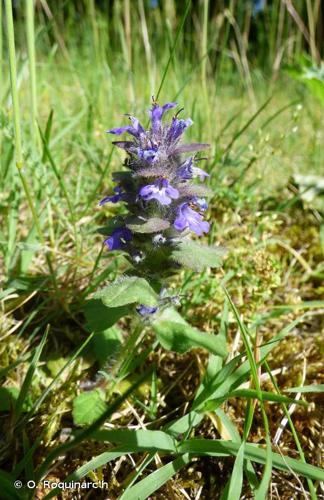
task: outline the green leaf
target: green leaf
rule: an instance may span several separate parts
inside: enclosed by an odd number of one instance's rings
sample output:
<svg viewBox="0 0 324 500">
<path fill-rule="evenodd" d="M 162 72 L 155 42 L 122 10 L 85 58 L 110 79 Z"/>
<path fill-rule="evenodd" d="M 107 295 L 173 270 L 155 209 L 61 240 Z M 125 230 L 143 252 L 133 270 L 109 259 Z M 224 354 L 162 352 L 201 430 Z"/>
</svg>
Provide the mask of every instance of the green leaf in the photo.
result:
<svg viewBox="0 0 324 500">
<path fill-rule="evenodd" d="M 225 357 L 227 353 L 226 344 L 223 338 L 204 332 L 202 332 L 191 326 L 174 310 L 167 309 L 153 322 L 153 327 L 159 341 L 164 348 L 173 351 L 180 353 L 184 353 L 190 349 L 198 347 L 203 348 L 212 353 L 220 356 Z"/>
<path fill-rule="evenodd" d="M 157 305 L 157 299 L 158 297 L 154 290 L 144 278 L 134 277 L 124 277 L 112 283 L 96 294 L 95 295 L 95 299 L 101 299 L 104 305 L 111 308 L 119 307 L 134 303 L 140 303 L 149 306 L 153 306 Z"/>
<path fill-rule="evenodd" d="M 135 219 L 131 219 L 126 221 L 126 225 L 131 231 L 139 233 L 152 233 L 162 231 L 167 229 L 170 227 L 170 223 L 168 221 L 158 218 L 154 217 L 147 220 Z"/>
<path fill-rule="evenodd" d="M 73 400 L 73 411 L 72 411 L 74 423 L 77 425 L 86 425 L 92 423 L 104 413 L 107 408 L 107 406 L 103 398 L 103 393 L 98 389 L 91 391 L 82 393 Z"/>
<path fill-rule="evenodd" d="M 24 469 L 27 477 L 33 480 L 34 478 L 34 472 L 33 457 L 36 450 L 39 447 L 43 437 L 41 433 L 33 440 L 33 443 L 26 449 L 26 440 L 27 436 L 23 439 L 25 440 L 24 447 L 24 453 L 21 459 L 15 466 L 12 470 L 11 474 L 15 480 L 22 476 L 21 475 Z M 27 432 L 23 429 L 23 436 Z M 27 473 L 27 469 L 29 469 L 28 476 Z"/>
<path fill-rule="evenodd" d="M 100 299 L 91 299 L 86 302 L 84 309 L 86 320 L 86 327 L 89 332 L 101 332 L 109 328 L 115 324 L 119 319 L 129 314 L 129 308 L 125 306 L 121 307 L 106 307 Z"/>
<path fill-rule="evenodd" d="M 230 500 L 240 500 L 241 496 L 242 487 L 243 481 L 243 475 L 244 453 L 245 444 L 244 440 L 241 444 L 236 457 L 233 469 L 231 476 L 227 498 Z"/>
<path fill-rule="evenodd" d="M 188 432 L 192 428 L 197 427 L 204 418 L 204 414 L 192 411 L 183 416 L 165 425 L 164 429 L 171 435 L 176 438 L 180 434 L 184 434 Z"/>
<path fill-rule="evenodd" d="M 239 433 L 237 428 L 227 414 L 219 407 L 215 412 L 220 428 L 216 427 L 223 438 L 224 437 L 223 433 L 227 434 L 226 439 L 236 442 L 241 443 L 241 437 Z M 247 478 L 249 482 L 253 491 L 257 487 L 259 483 L 252 464 L 250 460 L 246 460 L 243 467 Z M 224 490 L 222 497 L 227 498 L 226 493 L 228 496 L 229 481 L 227 484 L 227 492 Z"/>
<path fill-rule="evenodd" d="M 46 342 L 49 330 L 49 325 L 48 325 L 42 338 L 39 344 L 35 350 L 34 354 L 25 377 L 16 402 L 14 410 L 14 420 L 16 424 L 28 400 L 27 397 L 33 381 L 35 372 L 43 349 Z"/>
<path fill-rule="evenodd" d="M 7 287 L 16 290 L 30 292 L 37 290 L 38 291 L 44 287 L 48 281 L 48 278 L 43 276 L 25 276 L 13 279 L 7 283 Z"/>
<path fill-rule="evenodd" d="M 116 229 L 122 226 L 125 224 L 124 219 L 120 216 L 115 216 L 117 217 L 112 217 L 106 220 L 105 226 L 100 227 L 96 229 L 96 232 L 103 235 L 109 235 Z"/>
<path fill-rule="evenodd" d="M 126 489 L 124 493 L 120 498 L 120 500 L 145 500 L 160 488 L 178 472 L 190 462 L 191 458 L 188 454 L 186 454 L 177 458 L 173 461 L 155 471 L 131 487 Z"/>
<path fill-rule="evenodd" d="M 105 441 L 127 445 L 128 449 L 137 452 L 142 450 L 145 451 L 154 451 L 174 453 L 177 452 L 175 439 L 165 432 L 157 430 L 146 430 L 148 429 L 130 430 L 125 429 L 119 430 L 114 430 L 102 429 L 93 433 L 92 438 L 98 441 Z"/>
<path fill-rule="evenodd" d="M 134 453 L 145 451 L 154 452 L 183 453 L 195 456 L 237 456 L 240 451 L 241 443 L 229 440 L 209 439 L 189 439 L 178 442 L 166 433 L 158 431 L 139 430 L 135 431 L 125 430 L 98 430 L 99 422 L 91 427 L 76 435 L 74 441 L 61 446 L 55 452 L 55 456 L 59 456 L 60 452 L 66 452 L 87 438 L 95 439 L 97 441 L 121 442 L 123 444 L 107 453 L 102 454 L 72 473 L 73 479 L 82 477 L 89 471 L 94 469 L 123 454 Z M 244 449 L 244 459 L 263 464 L 269 462 L 269 453 L 275 468 L 289 472 L 293 471 L 299 475 L 316 480 L 324 480 L 324 474 L 321 468 L 272 452 L 271 448 L 266 450 L 263 446 L 245 442 Z M 137 484 L 136 490 L 124 490 L 130 495 L 122 498 L 146 498 L 164 483 L 160 483 L 160 477 L 172 477 L 172 467 L 170 462 L 167 469 L 163 467 Z M 47 470 L 47 466 L 52 462 L 54 456 L 52 451 L 52 456 L 46 459 L 46 467 L 43 465 L 38 471 L 35 481 Z M 157 471 L 169 471 L 165 476 L 164 472 L 160 476 Z M 53 490 L 46 498 L 50 498 L 55 494 Z M 101 425 L 106 415 L 99 420 Z M 119 406 L 119 401 L 113 407 Z M 175 461 L 182 459 L 179 456 Z M 148 496 L 138 496 L 139 494 Z"/>
<path fill-rule="evenodd" d="M 28 407 L 28 412 L 20 421 L 20 426 L 23 427 L 26 423 L 36 412 L 53 388 L 58 382 L 69 367 L 75 362 L 77 358 L 90 342 L 94 334 L 92 332 L 86 339 L 76 351 L 72 353 L 65 365 L 61 369 L 53 379 L 49 385 L 44 389 L 42 393 L 32 405 L 30 409 Z"/>
<path fill-rule="evenodd" d="M 1 470 L 0 471 L 0 482 L 1 498 L 3 498 L 3 500 L 21 500 L 22 496 L 17 492 L 20 490 L 16 490 L 14 486 L 14 481 L 12 477 L 8 472 Z"/>
<path fill-rule="evenodd" d="M 136 453 L 140 451 L 153 451 L 175 453 L 179 454 L 188 453 L 193 455 L 212 456 L 237 456 L 240 449 L 241 443 L 229 440 L 193 438 L 177 442 L 164 432 L 160 431 L 139 430 L 135 431 L 125 430 L 108 430 L 104 429 L 91 432 L 91 438 L 100 441 L 118 442 L 122 443 L 125 454 L 130 453 Z M 257 463 L 264 464 L 269 461 L 268 453 L 271 453 L 271 460 L 275 468 L 289 472 L 293 471 L 298 474 L 316 480 L 324 480 L 324 471 L 319 467 L 314 466 L 289 457 L 281 455 L 254 443 L 245 443 L 244 450 L 244 459 L 250 460 Z"/>
<path fill-rule="evenodd" d="M 265 462 L 265 466 L 263 472 L 262 478 L 258 486 L 255 491 L 255 500 L 263 500 L 268 497 L 268 492 L 270 484 L 272 474 L 273 460 L 273 454 L 271 446 L 271 440 L 270 435 L 267 431 L 266 435 Z"/>
<path fill-rule="evenodd" d="M 1 387 L 0 390 L 0 412 L 7 412 L 12 410 L 18 397 L 19 393 L 19 389 L 15 387 Z"/>
<path fill-rule="evenodd" d="M 213 268 L 221 266 L 222 260 L 226 252 L 224 248 L 220 247 L 211 247 L 202 245 L 193 241 L 188 240 L 180 243 L 171 255 L 173 259 L 180 264 L 196 271 L 201 271 L 209 267 L 213 267 Z"/>
<path fill-rule="evenodd" d="M 106 363 L 108 359 L 115 355 L 118 351 L 121 345 L 122 339 L 122 333 L 120 329 L 116 327 L 112 327 L 101 332 L 97 332 L 94 336 L 91 343 L 92 345 L 92 349 L 96 359 L 101 367 Z M 105 308 L 107 310 L 111 310 L 106 308 Z"/>
<path fill-rule="evenodd" d="M 228 393 L 224 396 L 219 398 L 211 399 L 204 405 L 200 409 L 200 411 L 212 411 L 219 407 L 222 403 L 230 398 L 235 397 L 240 397 L 248 399 L 260 399 L 260 395 L 257 390 L 249 389 L 237 389 L 239 390 L 232 391 Z M 307 407 L 308 403 L 302 400 L 297 400 L 280 395 L 280 394 L 263 391 L 261 391 L 262 401 L 266 401 L 278 403 L 284 403 L 288 404 L 292 403 Z"/>
<path fill-rule="evenodd" d="M 195 455 L 210 456 L 226 456 L 231 455 L 236 456 L 240 447 L 240 443 L 225 440 L 192 438 L 181 442 L 178 446 L 178 453 L 187 453 Z M 324 471 L 319 467 L 314 466 L 289 457 L 278 454 L 271 451 L 273 466 L 278 469 L 291 472 L 292 470 L 299 475 L 316 480 L 324 480 Z M 267 455 L 268 450 L 261 446 L 250 443 L 245 444 L 244 458 L 249 459 L 253 462 L 264 464 L 268 461 Z"/>
<path fill-rule="evenodd" d="M 304 393 L 320 393 L 324 392 L 324 384 L 314 384 L 312 385 L 308 385 L 299 387 L 295 387 L 287 389 L 285 389 L 285 392 Z M 294 402 L 296 402 L 297 403 L 298 402 L 294 400 Z"/>
</svg>

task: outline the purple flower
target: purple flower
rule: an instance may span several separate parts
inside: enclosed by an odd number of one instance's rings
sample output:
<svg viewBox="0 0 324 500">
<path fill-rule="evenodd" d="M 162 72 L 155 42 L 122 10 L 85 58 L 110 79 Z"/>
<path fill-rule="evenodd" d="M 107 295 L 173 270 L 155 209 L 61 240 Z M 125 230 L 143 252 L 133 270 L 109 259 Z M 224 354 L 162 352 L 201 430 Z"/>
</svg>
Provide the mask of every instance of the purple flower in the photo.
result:
<svg viewBox="0 0 324 500">
<path fill-rule="evenodd" d="M 121 227 L 114 230 L 110 237 L 105 240 L 104 243 L 108 246 L 109 250 L 115 250 L 124 249 L 127 245 L 128 242 L 131 241 L 133 236 L 131 232 L 128 228 L 124 227 Z"/>
<path fill-rule="evenodd" d="M 154 163 L 154 161 L 156 161 L 158 157 L 158 147 L 152 147 L 154 148 L 147 149 L 137 148 L 137 153 L 139 157 L 139 158 L 150 163 Z"/>
<path fill-rule="evenodd" d="M 194 161 L 193 157 L 189 157 L 178 169 L 178 174 L 180 178 L 184 180 L 188 180 L 193 178 L 195 177 L 199 177 L 202 182 L 206 177 L 210 175 L 203 170 L 199 168 L 194 166 L 193 161 Z"/>
<path fill-rule="evenodd" d="M 192 200 L 192 201 L 199 209 L 203 211 L 207 210 L 208 206 L 208 204 L 205 198 L 195 197 Z"/>
<path fill-rule="evenodd" d="M 116 137 L 115 145 L 125 151 L 127 155 L 123 165 L 126 169 L 112 175 L 117 186 L 112 193 L 101 200 L 99 205 L 124 201 L 123 212 L 113 220 L 111 234 L 105 242 L 110 250 L 122 250 L 127 252 L 129 262 L 139 267 L 141 273 L 149 273 L 160 265 L 161 271 L 167 275 L 169 258 L 177 241 L 188 237 L 189 231 L 193 231 L 196 235 L 201 236 L 209 231 L 210 225 L 204 218 L 204 212 L 209 206 L 203 197 L 204 189 L 199 184 L 210 175 L 199 167 L 196 152 L 208 148 L 209 144 L 201 143 L 183 144 L 182 140 L 185 130 L 193 124 L 191 118 L 181 119 L 178 113 L 172 112 L 169 120 L 165 119 L 166 112 L 176 107 L 176 103 L 170 102 L 160 106 L 154 99 L 149 111 L 150 125 L 144 128 L 136 117 L 128 115 L 129 122 L 124 126 L 110 129 L 108 132 L 117 136 L 126 133 L 132 135 L 127 137 Z M 153 314 L 157 308 L 148 308 L 140 303 L 139 310 L 140 315 Z M 178 230 L 177 238 L 173 237 Z"/>
<path fill-rule="evenodd" d="M 129 119 L 131 120 L 132 124 L 127 126 L 114 128 L 107 131 L 107 133 L 110 133 L 116 135 L 120 135 L 126 132 L 132 135 L 137 138 L 141 138 L 139 137 L 146 132 L 145 131 L 144 129 L 137 118 L 130 116 Z"/>
<path fill-rule="evenodd" d="M 193 157 L 189 157 L 185 162 L 180 165 L 177 171 L 178 176 L 183 180 L 187 180 L 192 179 L 193 175 Z"/>
<path fill-rule="evenodd" d="M 142 198 L 147 201 L 154 199 L 158 201 L 163 205 L 168 205 L 172 203 L 172 199 L 177 199 L 179 196 L 179 191 L 171 186 L 168 180 L 164 179 L 160 179 L 156 181 L 155 180 L 154 184 L 147 185 L 141 188 L 139 193 Z"/>
<path fill-rule="evenodd" d="M 179 205 L 177 212 L 177 216 L 173 224 L 176 230 L 181 231 L 187 228 L 194 232 L 199 236 L 203 236 L 203 233 L 208 233 L 210 226 L 208 222 L 203 220 L 203 218 L 201 215 L 190 208 L 189 203 L 183 203 Z"/>
<path fill-rule="evenodd" d="M 139 305 L 136 309 L 138 313 L 142 316 L 145 316 L 154 314 L 158 309 L 158 307 L 152 307 L 143 305 Z"/>
<path fill-rule="evenodd" d="M 145 134 L 145 131 L 143 127 L 137 118 L 132 116 L 129 116 L 130 121 L 131 121 L 134 128 L 137 132 L 139 135 L 144 134 Z"/>
<path fill-rule="evenodd" d="M 182 134 L 186 128 L 187 128 L 193 124 L 193 121 L 189 118 L 185 120 L 176 118 L 173 118 L 168 133 L 168 139 L 173 142 L 177 140 Z"/>
<path fill-rule="evenodd" d="M 162 118 L 164 114 L 167 110 L 171 109 L 177 106 L 177 103 L 174 103 L 170 102 L 172 103 L 167 103 L 161 107 L 154 103 L 150 111 L 150 115 L 152 127 L 152 132 L 155 133 L 159 132 L 160 129 L 162 124 Z"/>
<path fill-rule="evenodd" d="M 193 177 L 200 177 L 198 178 L 202 181 L 206 178 L 211 176 L 208 173 L 201 169 L 197 167 L 193 167 L 192 169 L 193 173 Z"/>
<path fill-rule="evenodd" d="M 114 189 L 115 195 L 108 196 L 104 198 L 99 202 L 99 206 L 101 206 L 109 202 L 113 203 L 117 203 L 118 202 L 124 197 L 124 193 L 122 191 L 121 187 L 117 186 Z"/>
</svg>

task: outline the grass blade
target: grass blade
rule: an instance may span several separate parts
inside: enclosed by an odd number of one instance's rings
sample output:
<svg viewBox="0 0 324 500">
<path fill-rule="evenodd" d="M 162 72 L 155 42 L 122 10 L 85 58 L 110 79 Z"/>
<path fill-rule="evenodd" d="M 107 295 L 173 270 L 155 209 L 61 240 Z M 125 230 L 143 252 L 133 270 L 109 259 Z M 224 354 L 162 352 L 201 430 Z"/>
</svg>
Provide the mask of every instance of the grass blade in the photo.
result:
<svg viewBox="0 0 324 500">
<path fill-rule="evenodd" d="M 324 392 L 324 384 L 312 384 L 314 385 L 309 385 L 298 387 L 293 387 L 285 390 L 285 392 L 307 393 L 320 393 Z"/>
<path fill-rule="evenodd" d="M 169 464 L 165 465 L 142 480 L 137 483 L 133 486 L 125 491 L 121 498 L 124 500 L 146 500 L 149 496 L 155 492 L 176 474 L 180 470 L 184 467 L 189 463 L 191 459 L 189 454 L 185 454 L 179 457 Z"/>
<path fill-rule="evenodd" d="M 17 491 L 13 485 L 13 480 L 11 476 L 6 472 L 2 470 L 0 470 L 0 483 L 1 495 L 3 499 L 4 500 L 21 500 L 21 496 L 17 493 Z"/>
<path fill-rule="evenodd" d="M 288 409 L 284 403 L 283 405 L 283 409 L 290 426 L 292 434 L 294 438 L 295 443 L 302 461 L 302 462 L 306 464 L 306 460 L 297 432 L 295 428 Z M 278 394 L 280 394 L 279 388 L 266 360 L 265 362 L 265 366 L 274 387 Z M 317 497 L 313 483 L 311 479 L 307 478 L 307 482 L 308 486 L 311 496 L 312 500 L 316 500 Z"/>
<path fill-rule="evenodd" d="M 241 397 L 247 399 L 257 399 L 260 401 L 267 401 L 276 403 L 297 404 L 306 407 L 308 406 L 308 403 L 302 400 L 296 400 L 292 398 L 289 398 L 280 394 L 265 391 L 261 391 L 261 395 L 262 399 L 260 399 L 260 394 L 257 390 L 251 389 L 237 389 L 239 390 L 232 391 L 220 398 L 214 399 L 210 399 L 199 411 L 210 411 L 215 409 L 221 404 L 230 398 L 235 397 Z"/>
<path fill-rule="evenodd" d="M 16 163 L 19 169 L 22 167 L 23 159 L 22 151 L 21 134 L 20 111 L 18 95 L 17 74 L 16 61 L 15 46 L 14 29 L 12 9 L 12 0 L 5 0 L 5 7 L 7 28 L 7 32 L 9 56 L 9 64 L 11 87 L 13 106 L 15 137 L 15 143 Z"/>
<path fill-rule="evenodd" d="M 105 429 L 94 432 L 91 437 L 96 440 L 120 443 L 128 446 L 128 450 L 133 450 L 134 452 L 143 451 L 150 451 L 148 452 L 156 451 L 161 452 L 176 453 L 176 444 L 174 439 L 168 434 L 162 431 L 140 430 L 131 431 L 129 430 L 107 430 Z"/>
<path fill-rule="evenodd" d="M 28 55 L 29 65 L 30 87 L 31 104 L 30 108 L 31 116 L 31 136 L 32 148 L 36 153 L 37 129 L 37 101 L 36 78 L 35 46 L 34 25 L 34 0 L 26 1 L 26 25 L 27 39 Z"/>
<path fill-rule="evenodd" d="M 244 440 L 241 444 L 236 457 L 230 480 L 227 499 L 231 500 L 240 500 L 243 482 L 243 473 L 244 453 L 245 443 Z"/>
<path fill-rule="evenodd" d="M 176 35 L 174 43 L 170 51 L 170 53 L 169 58 L 164 71 L 163 74 L 161 82 L 156 95 L 155 97 L 157 101 L 158 100 L 169 69 L 170 65 L 173 60 L 174 55 L 179 39 L 181 33 L 183 29 L 185 21 L 189 12 L 191 4 L 191 0 L 187 0 L 183 15 L 180 22 Z"/>
<path fill-rule="evenodd" d="M 178 452 L 206 456 L 227 456 L 231 455 L 236 456 L 240 447 L 240 443 L 235 443 L 230 441 L 220 440 L 196 439 L 189 439 L 178 445 Z M 273 466 L 277 469 L 290 472 L 291 470 L 301 476 L 315 480 L 324 480 L 324 471 L 320 468 L 291 458 L 286 456 L 282 456 L 276 453 L 272 452 L 272 456 Z M 264 448 L 254 444 L 246 443 L 244 457 L 258 463 L 263 464 L 267 463 L 267 452 Z"/>
<path fill-rule="evenodd" d="M 225 293 L 238 324 L 242 337 L 248 360 L 250 367 L 253 384 L 256 389 L 257 397 L 260 402 L 260 406 L 264 425 L 267 449 L 266 450 L 266 461 L 262 479 L 260 484 L 256 491 L 256 499 L 259 500 L 266 498 L 271 478 L 272 462 L 272 455 L 271 444 L 268 420 L 266 414 L 263 403 L 263 398 L 257 370 L 257 366 L 250 344 L 245 327 L 241 320 L 237 310 L 226 289 L 224 288 Z M 248 427 L 244 437 L 246 440 L 250 430 Z M 250 415 L 252 416 L 252 410 Z M 251 421 L 252 424 L 252 417 Z"/>
<path fill-rule="evenodd" d="M 16 424 L 22 412 L 23 406 L 24 403 L 32 382 L 35 371 L 44 346 L 46 342 L 50 326 L 48 325 L 46 329 L 42 339 L 35 351 L 35 353 L 32 359 L 26 375 L 18 397 L 14 410 L 14 424 Z"/>
</svg>

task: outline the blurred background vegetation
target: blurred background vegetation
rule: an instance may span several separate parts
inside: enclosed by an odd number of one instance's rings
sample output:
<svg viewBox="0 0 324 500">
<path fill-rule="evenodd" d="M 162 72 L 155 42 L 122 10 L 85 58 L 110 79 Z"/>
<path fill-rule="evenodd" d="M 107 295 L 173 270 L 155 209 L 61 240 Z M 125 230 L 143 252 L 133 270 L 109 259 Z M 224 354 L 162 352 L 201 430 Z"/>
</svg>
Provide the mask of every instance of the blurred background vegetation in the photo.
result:
<svg viewBox="0 0 324 500">
<path fill-rule="evenodd" d="M 244 55 L 252 68 L 264 69 L 268 75 L 278 71 L 283 64 L 295 62 L 302 52 L 308 53 L 314 62 L 318 63 L 323 55 L 324 19 L 323 6 L 321 0 L 227 0 L 197 0 L 191 2 L 191 8 L 184 25 L 178 50 L 182 57 L 195 61 L 205 57 L 211 75 L 215 70 L 224 69 L 221 62 L 228 61 L 226 67 L 236 66 Z M 158 58 L 167 43 L 171 43 L 173 31 L 185 11 L 187 1 L 183 0 L 114 0 L 53 1 L 37 0 L 35 7 L 38 32 L 37 36 L 43 39 L 38 48 L 45 52 L 56 43 L 64 53 L 73 46 L 88 46 L 95 56 L 104 55 L 108 63 L 112 63 L 115 51 L 121 51 L 124 55 L 124 63 L 132 70 L 132 56 L 138 45 L 142 45 L 147 59 L 150 49 Z M 16 22 L 24 22 L 24 6 L 22 1 L 14 2 Z M 23 44 L 23 38 L 19 36 L 19 41 Z"/>
</svg>

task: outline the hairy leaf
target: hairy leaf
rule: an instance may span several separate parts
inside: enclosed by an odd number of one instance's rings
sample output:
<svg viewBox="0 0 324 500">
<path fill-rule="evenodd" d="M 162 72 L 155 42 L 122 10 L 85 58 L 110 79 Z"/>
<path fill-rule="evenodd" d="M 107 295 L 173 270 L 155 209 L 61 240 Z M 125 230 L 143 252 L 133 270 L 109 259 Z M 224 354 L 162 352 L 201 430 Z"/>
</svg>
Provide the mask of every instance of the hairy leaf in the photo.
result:
<svg viewBox="0 0 324 500">
<path fill-rule="evenodd" d="M 107 220 L 105 226 L 104 226 L 97 228 L 97 232 L 100 234 L 105 235 L 109 235 L 116 229 L 124 225 L 124 220 L 121 216 L 117 216 L 111 218 Z"/>
<path fill-rule="evenodd" d="M 115 356 L 119 350 L 122 342 L 122 333 L 120 329 L 115 326 L 112 327 L 100 332 L 97 332 L 94 336 L 92 340 L 91 345 L 94 355 L 100 366 L 104 366 L 108 359 Z M 108 311 L 112 309 L 102 306 Z"/>
<path fill-rule="evenodd" d="M 170 223 L 168 221 L 155 217 L 146 220 L 145 219 L 141 220 L 140 218 L 133 218 L 126 221 L 126 225 L 131 231 L 139 233 L 152 233 L 162 231 L 170 227 Z"/>
<path fill-rule="evenodd" d="M 212 353 L 224 357 L 227 353 L 226 344 L 223 338 L 204 332 L 202 332 L 188 324 L 176 311 L 170 308 L 166 310 L 154 321 L 153 326 L 159 341 L 164 348 L 173 351 L 180 353 L 183 353 L 192 348 L 198 347 L 203 348 Z"/>
<path fill-rule="evenodd" d="M 129 308 L 125 306 L 121 307 L 106 307 L 100 299 L 91 299 L 86 302 L 84 309 L 85 314 L 86 318 L 86 328 L 91 332 L 102 332 L 114 325 L 121 317 L 126 316 L 129 312 Z"/>
<path fill-rule="evenodd" d="M 104 413 L 107 407 L 107 406 L 103 398 L 103 393 L 98 389 L 88 392 L 84 392 L 77 396 L 73 401 L 73 411 L 72 411 L 74 423 L 77 425 L 88 425 L 92 423 Z"/>
<path fill-rule="evenodd" d="M 202 245 L 193 241 L 188 240 L 180 243 L 172 253 L 173 260 L 182 265 L 190 268 L 196 271 L 201 271 L 208 267 L 219 267 L 222 262 L 222 258 L 227 251 L 221 247 L 211 247 Z"/>
<path fill-rule="evenodd" d="M 113 308 L 124 306 L 128 304 L 137 303 L 143 304 L 147 306 L 153 306 L 157 305 L 157 299 L 158 297 L 154 290 L 144 278 L 134 277 L 124 277 L 110 284 L 96 294 L 95 295 L 95 299 L 101 299 L 105 306 Z"/>
</svg>

